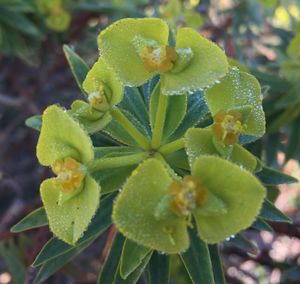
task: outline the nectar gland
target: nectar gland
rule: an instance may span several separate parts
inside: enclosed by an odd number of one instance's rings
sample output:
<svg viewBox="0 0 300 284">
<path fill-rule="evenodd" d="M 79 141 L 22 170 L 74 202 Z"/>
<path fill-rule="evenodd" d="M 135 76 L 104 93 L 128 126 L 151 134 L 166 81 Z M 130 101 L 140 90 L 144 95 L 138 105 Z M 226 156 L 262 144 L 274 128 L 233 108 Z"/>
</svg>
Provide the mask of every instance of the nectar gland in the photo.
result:
<svg viewBox="0 0 300 284">
<path fill-rule="evenodd" d="M 181 217 L 190 217 L 191 211 L 195 209 L 198 205 L 202 205 L 207 202 L 208 196 L 208 191 L 206 187 L 202 186 L 200 182 L 195 178 L 191 176 L 185 176 L 182 181 L 176 180 L 172 183 L 168 189 L 168 193 L 171 195 L 172 199 L 171 204 L 170 204 L 172 212 Z"/>
<path fill-rule="evenodd" d="M 104 85 L 102 84 L 101 84 L 98 92 L 95 92 L 88 95 L 88 100 L 91 106 L 96 109 L 104 112 L 108 110 L 109 109 L 109 105 L 107 99 Z"/>
<path fill-rule="evenodd" d="M 176 61 L 177 55 L 175 49 L 169 46 L 168 47 L 167 45 L 156 48 L 150 46 L 146 46 L 141 50 L 140 55 L 140 56 L 147 71 L 152 72 L 164 73 L 170 71 L 173 67 L 175 59 Z"/>
<path fill-rule="evenodd" d="M 242 125 L 242 115 L 240 112 L 234 111 L 229 111 L 227 112 L 223 111 L 219 111 L 214 117 L 213 132 L 217 140 L 223 144 L 223 146 L 226 146 L 234 144 L 238 142 L 239 135 L 244 131 L 244 129 Z"/>
<path fill-rule="evenodd" d="M 81 185 L 85 175 L 84 170 L 82 165 L 72 158 L 68 157 L 61 159 L 54 162 L 52 166 L 52 170 L 57 176 L 56 180 L 58 183 L 60 187 L 62 192 L 71 192 L 77 188 Z"/>
</svg>

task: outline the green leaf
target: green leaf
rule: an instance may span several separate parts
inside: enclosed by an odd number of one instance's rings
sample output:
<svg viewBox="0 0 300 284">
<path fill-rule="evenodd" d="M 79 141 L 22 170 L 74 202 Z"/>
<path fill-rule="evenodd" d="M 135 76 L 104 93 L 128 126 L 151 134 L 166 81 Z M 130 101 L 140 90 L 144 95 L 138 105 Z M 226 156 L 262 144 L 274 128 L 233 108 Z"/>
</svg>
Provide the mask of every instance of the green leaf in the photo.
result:
<svg viewBox="0 0 300 284">
<path fill-rule="evenodd" d="M 237 144 L 236 143 L 233 147 L 230 158 L 229 159 L 236 164 L 239 165 L 244 168 L 251 172 L 254 172 L 256 168 L 257 164 L 257 160 L 255 156 L 251 154 L 251 153 L 241 146 Z"/>
<path fill-rule="evenodd" d="M 150 279 L 149 280 L 149 284 L 161 284 L 165 283 L 165 284 L 169 283 L 170 269 L 170 256 L 159 254 L 159 253 L 155 251 L 152 255 L 151 259 L 149 263 L 149 275 Z"/>
<path fill-rule="evenodd" d="M 63 45 L 63 50 L 75 79 L 80 89 L 83 91 L 82 85 L 85 78 L 89 70 L 88 66 L 82 58 L 73 50 L 67 45 Z"/>
<path fill-rule="evenodd" d="M 123 279 L 119 273 L 116 274 L 114 282 L 116 284 L 136 284 L 141 276 L 150 260 L 152 253 L 151 251 L 142 261 L 140 265 L 125 279 Z M 120 269 L 120 264 L 119 267 Z"/>
<path fill-rule="evenodd" d="M 1 240 L 0 247 L 0 255 L 1 259 L 5 262 L 10 273 L 12 277 L 12 283 L 25 283 L 26 274 L 26 270 L 24 262 L 20 253 L 20 248 L 19 248 L 14 244 L 13 240 L 11 240 L 6 243 L 2 241 Z"/>
<path fill-rule="evenodd" d="M 173 141 L 177 139 L 182 137 L 189 128 L 193 127 L 206 118 L 209 113 L 209 111 L 206 103 L 202 95 L 202 93 L 198 94 L 188 95 L 188 102 L 186 114 L 181 123 L 172 135 L 170 136 L 169 141 Z"/>
<path fill-rule="evenodd" d="M 120 274 L 123 279 L 125 279 L 140 265 L 143 260 L 151 250 L 151 249 L 141 246 L 132 241 L 131 242 L 128 238 L 126 240 L 123 247 L 120 264 Z"/>
<path fill-rule="evenodd" d="M 98 43 L 101 55 L 106 62 L 108 64 L 112 67 L 120 81 L 125 85 L 130 86 L 139 86 L 141 85 L 155 75 L 155 73 L 147 71 L 134 44 L 135 41 L 140 37 L 146 40 L 152 40 L 156 41 L 158 45 L 167 45 L 169 30 L 167 25 L 163 20 L 156 18 L 150 18 L 132 19 L 128 18 L 117 21 L 101 32 L 98 38 Z"/>
<path fill-rule="evenodd" d="M 7 25 L 13 28 L 13 29 L 21 32 L 35 37 L 40 36 L 40 33 L 36 26 L 29 20 L 23 15 L 21 13 L 17 13 L 5 8 L 6 7 L 1 7 L 0 14 L 0 21 L 4 22 Z"/>
<path fill-rule="evenodd" d="M 265 200 L 261 209 L 259 216 L 261 218 L 269 221 L 280 222 L 292 223 L 292 221 L 289 217 L 284 214 L 278 209 L 274 206 L 274 204 L 267 200 Z"/>
<path fill-rule="evenodd" d="M 71 157 L 80 162 L 85 163 L 93 159 L 94 155 L 92 142 L 90 138 L 79 125 L 77 122 L 72 119 L 69 115 L 56 105 L 52 105 L 45 110 L 43 114 L 41 131 L 37 146 L 37 156 L 40 163 L 46 166 L 52 165 L 55 161 L 67 157 Z"/>
<path fill-rule="evenodd" d="M 211 260 L 213 271 L 214 278 L 214 282 L 217 284 L 226 284 L 222 263 L 220 256 L 219 249 L 217 244 L 213 245 L 210 245 L 208 246 Z"/>
<path fill-rule="evenodd" d="M 96 62 L 88 73 L 83 83 L 83 89 L 89 94 L 94 93 L 98 93 L 102 84 L 109 90 L 109 94 L 105 93 L 108 101 L 111 106 L 117 104 L 122 101 L 124 89 L 120 82 L 116 78 L 116 76 L 112 70 L 108 67 L 104 60 L 100 57 L 97 62 Z"/>
<path fill-rule="evenodd" d="M 72 246 L 66 243 L 55 237 L 49 240 L 42 249 L 31 266 L 35 267 L 58 257 L 62 255 L 67 253 L 80 245 L 90 239 L 94 239 L 103 233 L 111 224 L 111 217 L 113 201 L 115 197 L 115 194 L 112 194 L 102 200 L 101 201 L 101 209 L 100 207 L 92 220 L 91 224 L 88 229 L 85 233 L 83 237 L 79 240 L 75 246 Z"/>
<path fill-rule="evenodd" d="M 237 234 L 229 239 L 228 242 L 237 247 L 245 251 L 254 255 L 258 255 L 259 251 L 257 245 L 249 240 L 243 237 L 239 234 Z"/>
<path fill-rule="evenodd" d="M 261 219 L 262 218 L 257 218 L 254 222 L 251 227 L 252 227 L 260 231 L 267 231 L 272 233 L 273 232 L 273 228 L 266 222 Z"/>
<path fill-rule="evenodd" d="M 213 116 L 221 110 L 228 110 L 247 105 L 252 106 L 252 110 L 247 116 L 247 120 L 242 122 L 246 125 L 244 133 L 250 135 L 261 137 L 265 132 L 265 117 L 262 106 L 261 89 L 259 83 L 255 77 L 247 73 L 232 69 L 227 76 L 222 79 L 220 84 L 216 84 L 205 92 L 205 96 L 210 110 Z"/>
<path fill-rule="evenodd" d="M 42 130 L 41 129 L 42 123 L 42 116 L 40 115 L 35 115 L 30 117 L 25 120 L 25 125 L 38 131 Z"/>
<path fill-rule="evenodd" d="M 86 240 L 79 245 L 72 248 L 65 253 L 60 255 L 59 256 L 48 261 L 44 264 L 43 265 L 39 271 L 35 279 L 35 284 L 39 284 L 42 283 L 64 266 L 66 264 L 71 261 L 74 257 L 81 253 L 82 251 L 88 247 L 94 242 L 95 238 L 91 238 Z"/>
<path fill-rule="evenodd" d="M 110 250 L 107 258 L 98 279 L 97 284 L 103 284 L 114 283 L 114 279 L 117 272 L 118 274 L 118 268 L 120 257 L 121 257 L 122 249 L 125 239 L 121 234 L 117 234 L 115 237 Z"/>
<path fill-rule="evenodd" d="M 196 209 L 193 213 L 196 221 L 199 234 L 202 239 L 209 243 L 216 243 L 250 226 L 255 218 L 258 214 L 264 198 L 266 194 L 265 189 L 254 176 L 247 171 L 234 164 L 215 156 L 202 156 L 195 160 L 192 169 L 192 176 L 198 178 L 202 185 L 223 202 L 227 208 L 227 213 L 225 214 L 214 216 L 201 215 Z"/>
<path fill-rule="evenodd" d="M 290 176 L 283 173 L 274 169 L 264 166 L 260 172 L 256 173 L 256 175 L 261 181 L 262 182 L 267 185 L 290 184 L 293 183 L 297 183 L 298 181 L 299 180 L 294 177 Z"/>
<path fill-rule="evenodd" d="M 165 157 L 166 161 L 173 167 L 175 167 L 186 170 L 190 170 L 189 162 L 188 161 L 188 157 L 185 150 L 183 149 L 172 153 Z"/>
<path fill-rule="evenodd" d="M 195 230 L 189 230 L 190 240 L 190 247 L 186 252 L 181 254 L 181 257 L 184 264 L 191 279 L 193 284 L 214 284 L 213 273 L 209 252 L 207 244 L 199 238 Z"/>
<path fill-rule="evenodd" d="M 183 70 L 177 73 L 168 72 L 161 76 L 161 80 L 162 92 L 167 95 L 180 94 L 203 89 L 203 88 L 213 84 L 228 72 L 228 63 L 224 52 L 217 45 L 203 37 L 197 32 L 189 28 L 180 28 L 177 33 L 176 40 L 176 49 L 191 50 L 193 55 L 189 63 Z"/>
<path fill-rule="evenodd" d="M 83 187 L 80 193 L 79 193 L 68 200 L 61 205 L 59 205 L 60 193 L 61 192 L 59 188 L 55 186 L 55 178 L 45 180 L 41 185 L 40 191 L 42 200 L 47 214 L 51 231 L 59 238 L 67 243 L 74 245 L 86 230 L 99 205 L 100 197 L 100 187 L 92 177 L 86 175 Z"/>
<path fill-rule="evenodd" d="M 113 220 L 118 230 L 128 238 L 136 242 L 140 245 L 168 253 L 176 253 L 185 250 L 188 246 L 188 239 L 185 220 L 180 218 L 176 218 L 169 220 L 157 220 L 154 215 L 158 204 L 165 195 L 172 180 L 167 170 L 161 162 L 155 159 L 148 159 L 137 168 L 128 179 L 122 190 L 118 196 L 114 205 L 113 216 Z"/>
<path fill-rule="evenodd" d="M 149 136 L 151 132 L 149 122 L 148 112 L 146 102 L 144 101 L 143 94 L 140 92 L 138 88 L 132 87 L 125 87 L 125 91 L 124 96 L 122 101 L 119 105 L 120 108 L 124 109 L 132 114 L 140 123 L 146 127 Z"/>
<path fill-rule="evenodd" d="M 43 207 L 42 207 L 35 210 L 29 214 L 21 220 L 11 228 L 11 232 L 16 233 L 31 229 L 40 227 L 44 226 L 48 224 L 46 213 Z"/>
</svg>

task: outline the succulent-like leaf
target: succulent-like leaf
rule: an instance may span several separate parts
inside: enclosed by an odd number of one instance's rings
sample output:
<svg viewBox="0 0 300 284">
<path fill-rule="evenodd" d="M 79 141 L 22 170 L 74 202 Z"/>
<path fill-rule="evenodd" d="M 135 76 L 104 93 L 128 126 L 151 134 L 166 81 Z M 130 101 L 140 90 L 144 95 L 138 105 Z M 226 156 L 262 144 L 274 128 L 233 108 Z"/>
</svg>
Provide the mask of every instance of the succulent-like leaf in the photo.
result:
<svg viewBox="0 0 300 284">
<path fill-rule="evenodd" d="M 227 76 L 222 79 L 220 84 L 216 84 L 205 92 L 205 96 L 210 110 L 213 116 L 221 110 L 225 110 L 225 111 L 248 105 L 252 107 L 252 111 L 248 114 L 245 123 L 245 134 L 261 137 L 265 132 L 265 117 L 262 106 L 262 100 L 261 91 L 259 83 L 255 77 L 247 73 L 238 71 L 238 69 L 232 69 Z"/>
<path fill-rule="evenodd" d="M 209 243 L 216 243 L 246 228 L 251 225 L 255 218 L 259 213 L 265 194 L 265 190 L 258 180 L 248 172 L 229 162 L 220 158 L 212 156 L 203 156 L 195 160 L 192 169 L 192 175 L 198 178 L 205 187 L 225 203 L 227 210 L 226 214 L 214 216 L 204 216 L 196 210 L 194 214 L 196 221 L 199 234 L 202 239 Z"/>
<path fill-rule="evenodd" d="M 164 220 L 157 220 L 154 215 L 156 207 L 161 200 L 163 196 L 167 193 L 167 189 L 172 180 L 168 172 L 162 163 L 156 159 L 148 159 L 136 169 L 128 179 L 123 189 L 119 195 L 114 205 L 113 216 L 113 220 L 118 230 L 124 234 L 128 238 L 144 246 L 160 251 L 168 253 L 177 253 L 183 251 L 187 248 L 189 243 L 188 238 L 185 220 L 174 216 L 174 219 Z"/>
<path fill-rule="evenodd" d="M 51 105 L 44 112 L 42 120 L 42 126 L 40 135 L 37 146 L 37 156 L 40 163 L 46 166 L 52 165 L 55 161 L 67 157 L 71 157 L 82 163 L 85 163 L 93 159 L 94 155 L 92 142 L 90 138 L 75 120 L 74 120 L 62 109 L 55 105 Z"/>
<path fill-rule="evenodd" d="M 45 180 L 41 185 L 40 191 L 43 203 L 48 217 L 50 229 L 57 237 L 70 244 L 75 244 L 87 228 L 99 205 L 100 197 L 100 187 L 93 178 L 87 175 L 84 182 L 83 187 L 80 193 L 65 202 L 61 205 L 59 205 L 60 195 L 60 189 L 55 186 L 55 178 Z"/>
<path fill-rule="evenodd" d="M 168 41 L 169 30 L 167 25 L 163 20 L 156 18 L 151 18 L 133 19 L 127 18 L 129 19 L 123 19 L 116 22 L 100 33 L 98 39 L 98 43 L 101 55 L 106 62 L 111 66 L 122 83 L 128 86 L 137 86 L 141 85 L 152 77 L 156 73 L 147 71 L 134 44 L 137 37 L 141 37 L 146 40 L 152 40 L 156 41 L 158 45 L 166 45 Z"/>
<path fill-rule="evenodd" d="M 191 49 L 193 55 L 186 67 L 179 72 L 169 72 L 162 75 L 161 80 L 162 92 L 167 95 L 171 95 L 185 93 L 198 90 L 213 84 L 228 72 L 228 65 L 226 57 L 223 51 L 218 46 L 202 36 L 197 32 L 190 28 L 182 28 L 178 30 L 176 38 L 176 48 L 186 50 Z"/>
</svg>

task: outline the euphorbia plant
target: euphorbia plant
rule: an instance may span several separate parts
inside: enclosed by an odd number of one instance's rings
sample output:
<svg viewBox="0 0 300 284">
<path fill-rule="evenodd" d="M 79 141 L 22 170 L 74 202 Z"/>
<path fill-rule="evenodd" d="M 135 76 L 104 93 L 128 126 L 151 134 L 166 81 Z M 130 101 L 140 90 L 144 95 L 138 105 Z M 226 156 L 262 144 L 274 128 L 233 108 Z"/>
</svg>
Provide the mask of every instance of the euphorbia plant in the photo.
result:
<svg viewBox="0 0 300 284">
<path fill-rule="evenodd" d="M 50 166 L 57 177 L 45 180 L 40 187 L 44 209 L 39 209 L 14 227 L 14 232 L 48 223 L 55 236 L 46 244 L 33 265 L 44 265 L 37 276 L 37 283 L 43 281 L 63 264 L 90 244 L 113 222 L 117 231 L 109 256 L 99 278 L 98 283 L 136 283 L 143 273 L 149 283 L 164 283 L 168 281 L 169 256 L 176 254 L 180 255 L 194 283 L 213 283 L 217 279 L 223 280 L 216 244 L 230 238 L 239 237 L 239 232 L 252 225 L 256 228 L 270 229 L 263 219 L 289 220 L 265 199 L 266 191 L 262 183 L 256 176 L 276 182 L 276 175 L 280 175 L 282 181 L 290 182 L 292 179 L 269 169 L 265 169 L 259 160 L 243 147 L 242 143 L 256 140 L 264 134 L 265 123 L 260 86 L 254 77 L 229 66 L 224 52 L 216 45 L 189 28 L 179 28 L 175 36 L 164 21 L 157 18 L 125 19 L 116 22 L 100 33 L 98 40 L 100 53 L 100 58 L 90 70 L 80 57 L 66 46 L 65 51 L 75 77 L 84 94 L 84 100 L 75 101 L 69 110 L 64 110 L 56 105 L 48 107 L 42 116 L 42 126 L 37 148 L 37 155 L 41 165 Z M 28 124 L 32 125 L 40 119 L 36 117 L 29 119 Z"/>
</svg>

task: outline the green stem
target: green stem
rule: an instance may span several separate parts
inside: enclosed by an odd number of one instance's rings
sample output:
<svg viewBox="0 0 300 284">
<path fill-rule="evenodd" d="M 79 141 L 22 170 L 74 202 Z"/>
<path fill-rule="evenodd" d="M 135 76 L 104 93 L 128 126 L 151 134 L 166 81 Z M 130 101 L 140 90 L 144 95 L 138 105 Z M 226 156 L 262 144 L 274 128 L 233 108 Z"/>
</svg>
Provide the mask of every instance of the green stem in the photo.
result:
<svg viewBox="0 0 300 284">
<path fill-rule="evenodd" d="M 152 140 L 151 144 L 152 148 L 157 149 L 159 148 L 163 134 L 163 132 L 165 121 L 167 105 L 168 101 L 168 97 L 167 96 L 160 93 L 158 104 L 158 106 L 156 114 L 154 127 L 153 132 Z"/>
<path fill-rule="evenodd" d="M 181 138 L 174 141 L 164 145 L 159 148 L 159 152 L 163 155 L 167 155 L 172 153 L 185 147 L 185 143 L 184 138 Z"/>
<path fill-rule="evenodd" d="M 89 172 L 91 173 L 98 170 L 114 168 L 131 165 L 138 164 L 148 156 L 148 153 L 144 152 L 140 152 L 135 154 L 117 157 L 98 159 L 94 160 L 88 163 L 87 167 Z"/>
<path fill-rule="evenodd" d="M 128 133 L 139 145 L 141 147 L 146 150 L 147 150 L 150 148 L 150 144 L 147 138 L 138 130 L 117 107 L 115 107 L 111 109 L 111 114 L 116 121 L 125 129 Z"/>
</svg>

